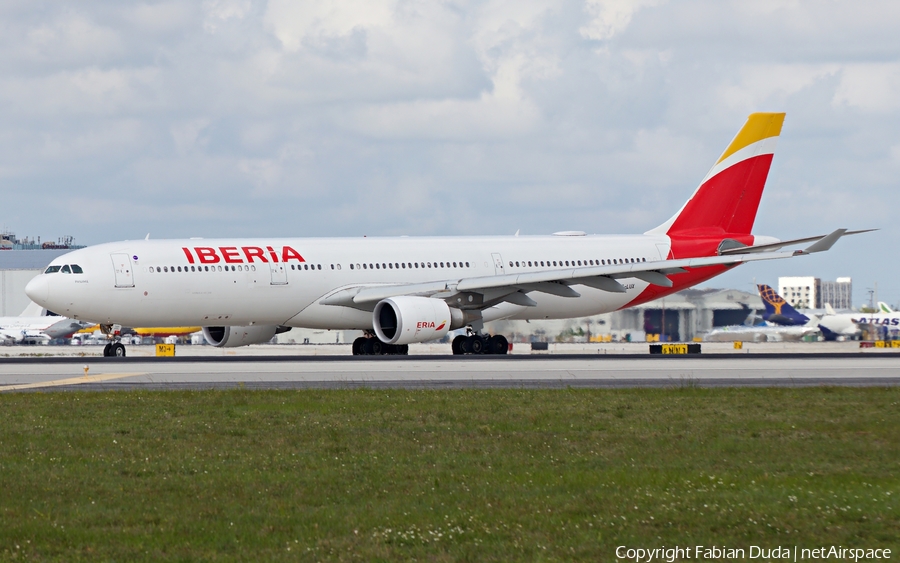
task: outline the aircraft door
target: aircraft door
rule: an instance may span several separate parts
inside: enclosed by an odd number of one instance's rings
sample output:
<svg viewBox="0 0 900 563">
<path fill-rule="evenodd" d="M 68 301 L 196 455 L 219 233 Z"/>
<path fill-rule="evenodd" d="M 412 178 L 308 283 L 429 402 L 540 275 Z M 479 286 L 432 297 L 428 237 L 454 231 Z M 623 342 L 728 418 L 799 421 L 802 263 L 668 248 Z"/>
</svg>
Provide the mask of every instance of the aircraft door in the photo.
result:
<svg viewBox="0 0 900 563">
<path fill-rule="evenodd" d="M 505 274 L 505 270 L 502 258 L 499 253 L 492 253 L 493 260 L 495 269 L 495 275 L 501 275 Z"/>
<path fill-rule="evenodd" d="M 134 287 L 133 270 L 133 266 L 131 256 L 125 253 L 113 253 L 111 257 L 115 273 L 115 287 L 120 288 L 125 288 Z"/>
<path fill-rule="evenodd" d="M 286 269 L 284 263 L 269 262 L 271 277 L 271 285 L 285 285 L 288 283 Z"/>
</svg>

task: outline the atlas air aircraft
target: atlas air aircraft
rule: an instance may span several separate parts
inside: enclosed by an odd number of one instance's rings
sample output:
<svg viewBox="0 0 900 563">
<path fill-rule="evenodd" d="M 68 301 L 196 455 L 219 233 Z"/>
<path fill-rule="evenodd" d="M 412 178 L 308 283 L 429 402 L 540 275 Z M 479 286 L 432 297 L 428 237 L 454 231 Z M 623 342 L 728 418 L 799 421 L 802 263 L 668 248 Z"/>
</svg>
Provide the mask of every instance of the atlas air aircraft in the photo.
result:
<svg viewBox="0 0 900 563">
<path fill-rule="evenodd" d="M 877 332 L 883 337 L 887 337 L 900 331 L 900 312 L 891 311 L 887 313 L 880 309 L 879 312 L 871 313 L 856 312 L 848 313 L 837 313 L 828 306 L 826 314 L 821 317 L 819 324 L 828 339 L 835 339 L 840 336 L 853 338 L 861 335 L 863 327 L 872 332 Z"/>
<path fill-rule="evenodd" d="M 202 326 L 206 340 L 214 346 L 229 347 L 265 342 L 292 327 L 364 331 L 353 345 L 353 354 L 406 354 L 409 344 L 442 339 L 450 330 L 465 328 L 467 333 L 453 339 L 453 354 L 507 353 L 506 338 L 485 334 L 484 323 L 501 319 L 560 319 L 602 314 L 650 301 L 692 286 L 746 262 L 786 258 L 828 250 L 847 230 L 841 228 L 827 235 L 787 241 L 751 233 L 784 117 L 784 113 L 753 113 L 683 207 L 660 226 L 638 235 L 592 235 L 568 230 L 548 236 L 146 240 L 100 244 L 62 255 L 27 285 L 26 292 L 33 301 L 69 317 L 99 323 L 112 338 L 104 354 L 125 356 L 125 347 L 115 339 L 116 326 Z M 784 251 L 787 245 L 808 243 L 804 250 Z"/>
</svg>

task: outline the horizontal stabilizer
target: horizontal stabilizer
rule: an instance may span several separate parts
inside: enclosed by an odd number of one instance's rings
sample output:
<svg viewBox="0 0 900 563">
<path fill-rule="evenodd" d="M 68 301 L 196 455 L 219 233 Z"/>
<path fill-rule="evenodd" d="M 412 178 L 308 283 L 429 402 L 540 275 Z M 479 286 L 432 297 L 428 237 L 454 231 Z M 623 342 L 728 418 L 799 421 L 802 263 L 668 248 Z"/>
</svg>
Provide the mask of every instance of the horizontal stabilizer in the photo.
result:
<svg viewBox="0 0 900 563">
<path fill-rule="evenodd" d="M 793 239 L 770 244 L 750 246 L 745 246 L 723 249 L 719 251 L 719 255 L 732 255 L 749 254 L 767 251 L 777 250 L 787 246 L 806 243 L 815 241 L 819 241 L 835 233 L 827 235 L 822 235 L 797 239 Z M 844 231 L 839 237 L 846 236 L 875 231 L 879 229 L 870 229 L 851 231 L 844 229 L 838 229 Z M 804 254 L 810 253 L 808 249 L 803 251 Z M 815 250 L 818 252 L 823 250 Z"/>
</svg>

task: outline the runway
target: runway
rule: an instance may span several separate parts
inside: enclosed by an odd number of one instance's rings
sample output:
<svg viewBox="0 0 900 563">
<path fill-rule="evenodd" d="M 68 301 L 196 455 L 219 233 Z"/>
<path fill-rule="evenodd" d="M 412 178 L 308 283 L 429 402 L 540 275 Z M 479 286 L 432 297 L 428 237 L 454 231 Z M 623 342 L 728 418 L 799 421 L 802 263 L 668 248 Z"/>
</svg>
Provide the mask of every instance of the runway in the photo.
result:
<svg viewBox="0 0 900 563">
<path fill-rule="evenodd" d="M 871 354 L 843 353 L 839 354 L 728 355 L 722 354 L 691 356 L 607 355 L 510 356 L 501 358 L 486 356 L 460 357 L 445 356 L 367 357 L 255 356 L 158 358 L 87 358 L 69 357 L 47 358 L 25 357 L 0 359 L 0 392 L 70 390 L 211 389 L 242 388 L 263 389 L 342 388 L 516 388 L 742 386 L 815 386 L 822 385 L 889 386 L 900 385 L 900 353 Z"/>
</svg>

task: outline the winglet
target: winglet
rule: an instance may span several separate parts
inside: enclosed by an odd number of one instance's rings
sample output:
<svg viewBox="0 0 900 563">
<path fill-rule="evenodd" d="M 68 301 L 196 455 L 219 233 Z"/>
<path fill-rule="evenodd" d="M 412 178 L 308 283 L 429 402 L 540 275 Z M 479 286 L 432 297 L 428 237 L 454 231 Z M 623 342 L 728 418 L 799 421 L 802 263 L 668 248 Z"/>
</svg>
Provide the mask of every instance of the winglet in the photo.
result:
<svg viewBox="0 0 900 563">
<path fill-rule="evenodd" d="M 797 251 L 797 254 L 810 254 L 829 250 L 847 231 L 847 229 L 837 229 L 803 250 Z"/>
</svg>

